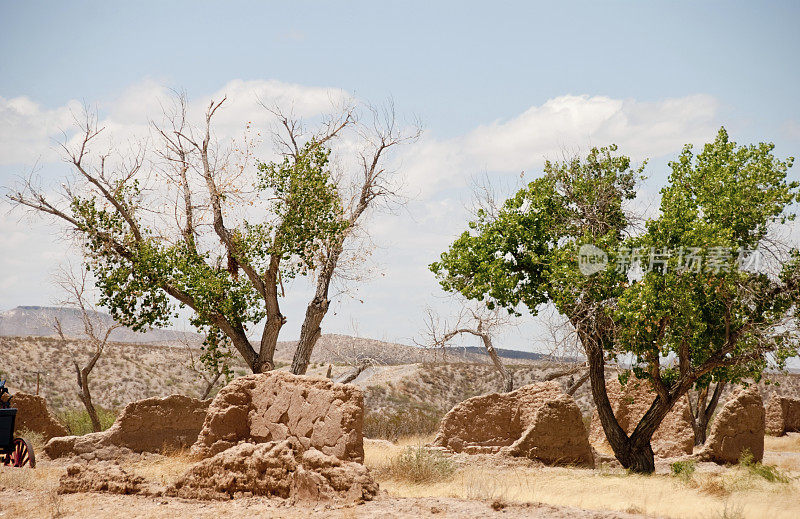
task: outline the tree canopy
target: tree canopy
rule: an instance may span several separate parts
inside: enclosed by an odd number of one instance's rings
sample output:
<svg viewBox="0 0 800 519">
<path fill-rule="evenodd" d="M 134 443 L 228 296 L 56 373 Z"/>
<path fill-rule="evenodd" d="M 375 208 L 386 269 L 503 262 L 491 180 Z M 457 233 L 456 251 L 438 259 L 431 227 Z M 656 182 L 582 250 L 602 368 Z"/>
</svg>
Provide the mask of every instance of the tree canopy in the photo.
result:
<svg viewBox="0 0 800 519">
<path fill-rule="evenodd" d="M 588 358 L 594 400 L 608 439 L 622 465 L 645 473 L 654 470 L 650 437 L 677 400 L 695 385 L 706 385 L 712 380 L 758 379 L 766 366 L 783 367 L 788 356 L 797 355 L 796 314 L 800 276 L 797 248 L 781 246 L 777 225 L 793 219 L 792 205 L 798 200 L 798 183 L 785 179 L 794 159 L 776 159 L 772 144 L 737 146 L 722 127 L 715 140 L 695 156 L 690 145 L 669 165 L 672 171 L 662 191 L 660 213 L 639 226 L 629 207 L 643 178 L 644 166 L 632 167 L 630 159 L 618 153 L 616 146 L 592 149 L 586 158 L 544 163 L 544 174 L 505 202 L 496 214 L 482 212 L 431 268 L 444 289 L 519 314 L 523 305 L 534 315 L 546 303 L 552 304 L 573 326 Z M 605 362 L 630 359 L 630 371 L 622 373 L 647 382 L 654 392 L 653 404 L 630 436 L 621 429 L 612 412 L 605 388 Z M 775 268 L 747 268 L 747 258 L 761 253 L 781 261 Z M 588 272 L 579 264 L 586 247 L 608 262 Z"/>
<path fill-rule="evenodd" d="M 92 272 L 100 292 L 100 303 L 119 322 L 136 330 L 167 325 L 185 308 L 190 310 L 191 323 L 208 337 L 202 360 L 216 369 L 232 345 L 255 373 L 272 369 L 279 332 L 286 321 L 279 304 L 287 283 L 297 277 L 317 273 L 317 288 L 304 321 L 293 371 L 304 374 L 328 306 L 328 288 L 347 253 L 345 243 L 375 201 L 393 195 L 391 172 L 383 165 L 388 149 L 419 134 L 406 135 L 396 127 L 392 108 L 381 114 L 372 107 L 372 126 L 358 126 L 356 109 L 349 105 L 324 118 L 313 132 L 305 129 L 303 123 L 272 109 L 279 127 L 274 134 L 280 159 L 268 162 L 256 161 L 255 168 L 249 168 L 251 148 L 235 149 L 214 139 L 213 118 L 225 101 L 211 102 L 200 125 L 189 123 L 186 98 L 179 95 L 172 110 L 165 111 L 165 122 L 153 125 L 156 144 L 128 153 L 96 151 L 97 137 L 103 130 L 91 114 L 82 122 L 77 146 L 63 146 L 76 177 L 64 186 L 60 202 L 30 180 L 6 195 L 14 203 L 57 218 L 68 227 L 85 248 L 85 267 Z M 351 176 L 335 171 L 330 162 L 332 144 L 352 127 L 346 152 L 356 155 Z M 249 340 L 254 331 L 261 337 L 256 348 Z"/>
</svg>

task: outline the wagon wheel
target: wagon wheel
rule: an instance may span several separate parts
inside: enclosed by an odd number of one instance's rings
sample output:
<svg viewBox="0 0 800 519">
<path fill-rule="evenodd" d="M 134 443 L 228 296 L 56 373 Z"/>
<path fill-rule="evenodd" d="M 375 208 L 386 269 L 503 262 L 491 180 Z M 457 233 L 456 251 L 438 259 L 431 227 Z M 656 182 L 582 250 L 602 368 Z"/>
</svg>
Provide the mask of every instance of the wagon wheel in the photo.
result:
<svg viewBox="0 0 800 519">
<path fill-rule="evenodd" d="M 22 438 L 14 438 L 14 448 L 11 454 L 7 457 L 7 461 L 10 456 L 10 463 L 13 467 L 22 467 L 26 465 L 34 469 L 36 464 L 35 459 L 35 455 L 32 447 Z"/>
</svg>

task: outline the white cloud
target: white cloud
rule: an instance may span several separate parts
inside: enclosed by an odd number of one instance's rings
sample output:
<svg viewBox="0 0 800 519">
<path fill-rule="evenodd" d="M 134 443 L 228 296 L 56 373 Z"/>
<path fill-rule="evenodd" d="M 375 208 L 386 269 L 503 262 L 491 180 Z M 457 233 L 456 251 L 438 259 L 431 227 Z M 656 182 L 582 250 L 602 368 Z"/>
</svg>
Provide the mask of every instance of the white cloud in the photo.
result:
<svg viewBox="0 0 800 519">
<path fill-rule="evenodd" d="M 478 127 L 458 137 L 447 140 L 437 140 L 429 134 L 425 136 L 419 146 L 407 151 L 405 161 L 411 181 L 428 193 L 457 185 L 464 185 L 469 178 L 480 172 L 518 172 L 540 167 L 546 158 L 557 159 L 565 152 L 569 154 L 612 143 L 618 144 L 621 151 L 636 160 L 659 156 L 679 150 L 683 144 L 705 140 L 713 136 L 718 124 L 718 102 L 708 95 L 696 95 L 653 102 L 642 102 L 631 99 L 566 95 L 551 99 L 541 105 L 532 107 L 508 121 L 495 121 Z"/>
<path fill-rule="evenodd" d="M 227 100 L 214 119 L 216 135 L 223 141 L 241 137 L 249 121 L 255 128 L 263 127 L 275 121 L 272 115 L 261 105 L 278 108 L 297 117 L 312 119 L 331 111 L 332 107 L 342 106 L 351 96 L 339 88 L 312 87 L 273 80 L 232 80 L 211 95 L 195 96 L 190 95 L 189 118 L 199 122 L 212 99 L 218 102 L 227 95 Z M 82 116 L 83 105 L 74 99 L 55 109 L 47 109 L 27 97 L 7 98 L 0 97 L 0 165 L 32 165 L 37 162 L 45 163 L 56 162 L 61 159 L 57 144 L 62 141 L 64 131 L 72 135 L 71 144 L 79 137 L 74 135 L 74 118 Z M 145 80 L 127 88 L 119 96 L 95 106 L 99 113 L 99 126 L 105 129 L 92 145 L 98 150 L 121 145 L 140 139 L 148 134 L 150 120 L 160 121 L 163 106 L 169 106 L 173 95 L 169 88 L 153 80 Z"/>
<path fill-rule="evenodd" d="M 68 127 L 72 123 L 73 113 L 80 113 L 80 104 L 76 101 L 71 101 L 63 106 L 51 110 L 45 108 L 27 97 L 8 98 L 0 97 L 0 164 L 19 164 L 23 163 L 31 165 L 38 161 L 50 162 L 58 159 L 58 154 L 53 150 L 54 139 L 60 136 L 60 131 Z"/>
<path fill-rule="evenodd" d="M 468 217 L 463 205 L 469 198 L 468 181 L 478 173 L 517 174 L 523 170 L 535 173 L 546 158 L 559 158 L 564 150 L 585 152 L 590 146 L 617 143 L 622 151 L 637 160 L 678 152 L 683 144 L 711 139 L 718 124 L 718 103 L 709 96 L 698 95 L 652 102 L 584 95 L 558 97 L 531 107 L 511 119 L 488 122 L 451 139 L 437 139 L 432 128 L 418 143 L 404 147 L 397 155 L 397 164 L 406 176 L 410 194 L 422 191 L 406 210 L 393 215 L 376 215 L 369 228 L 381 248 L 374 254 L 384 273 L 358 291 L 365 304 L 347 300 L 326 318 L 325 332 L 349 332 L 351 315 L 359 319 L 366 334 L 406 340 L 416 336 L 425 303 L 441 292 L 427 267 L 463 228 Z M 351 99 L 342 89 L 306 86 L 270 80 L 233 80 L 208 96 L 190 95 L 190 116 L 198 121 L 211 99 L 229 98 L 216 117 L 217 136 L 223 140 L 240 138 L 248 121 L 255 130 L 275 122 L 261 104 L 275 105 L 310 120 Z M 12 252 L 0 258 L 0 308 L 24 304 L 48 304 L 55 292 L 49 277 L 68 244 L 57 240 L 46 224 L 32 226 L 0 214 L 0 249 Z M 79 113 L 82 107 L 75 100 L 51 111 L 25 97 L 0 100 L 0 164 L 33 164 L 40 156 L 43 162 L 60 160 L 57 153 L 51 151 L 53 140 L 72 124 L 72 111 Z M 105 138 L 119 144 L 148 133 L 148 120 L 161 118 L 161 103 L 169 102 L 171 91 L 153 80 L 131 86 L 117 97 L 98 106 Z M 291 321 L 281 338 L 296 338 L 307 296 L 293 292 L 283 306 Z M 265 160 L 269 143 L 265 133 L 257 156 Z M 108 140 L 96 144 L 98 150 L 109 144 Z M 351 149 L 353 143 L 341 143 Z"/>
</svg>

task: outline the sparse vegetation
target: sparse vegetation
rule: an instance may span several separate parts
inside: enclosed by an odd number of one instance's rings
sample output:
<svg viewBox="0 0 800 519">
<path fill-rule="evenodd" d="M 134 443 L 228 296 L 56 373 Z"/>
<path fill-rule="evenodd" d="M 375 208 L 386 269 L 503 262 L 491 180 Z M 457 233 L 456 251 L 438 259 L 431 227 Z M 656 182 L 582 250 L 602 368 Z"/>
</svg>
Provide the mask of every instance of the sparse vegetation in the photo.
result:
<svg viewBox="0 0 800 519">
<path fill-rule="evenodd" d="M 404 480 L 414 483 L 422 483 L 434 481 L 441 481 L 453 475 L 456 469 L 455 463 L 439 452 L 420 445 L 415 447 L 407 447 L 396 457 L 390 463 L 387 468 L 387 474 L 391 477 L 398 480 Z"/>
<path fill-rule="evenodd" d="M 64 424 L 71 435 L 82 435 L 94 432 L 91 418 L 85 409 L 76 408 L 72 409 L 66 409 L 56 414 L 59 420 Z M 111 427 L 116 419 L 117 413 L 111 410 L 96 405 L 97 416 L 100 422 L 100 430 L 103 431 Z"/>
<path fill-rule="evenodd" d="M 743 510 L 741 506 L 737 506 L 729 502 L 725 502 L 724 507 L 717 514 L 713 516 L 716 519 L 744 519 L 745 517 Z"/>
<path fill-rule="evenodd" d="M 442 411 L 417 407 L 404 407 L 396 409 L 388 409 L 384 411 L 369 411 L 365 414 L 364 423 L 364 436 L 369 438 L 384 439 L 395 441 L 401 437 L 410 436 L 423 436 L 435 432 L 443 415 Z"/>
<path fill-rule="evenodd" d="M 763 478 L 767 481 L 771 482 L 788 483 L 791 479 L 779 469 L 772 465 L 767 465 L 760 462 L 755 462 L 752 454 L 749 450 L 745 449 L 739 460 L 739 465 L 748 471 L 751 475 Z"/>
<path fill-rule="evenodd" d="M 696 466 L 694 460 L 687 460 L 685 461 L 679 461 L 675 462 L 670 465 L 671 473 L 674 476 L 684 481 L 689 481 L 696 470 Z"/>
</svg>

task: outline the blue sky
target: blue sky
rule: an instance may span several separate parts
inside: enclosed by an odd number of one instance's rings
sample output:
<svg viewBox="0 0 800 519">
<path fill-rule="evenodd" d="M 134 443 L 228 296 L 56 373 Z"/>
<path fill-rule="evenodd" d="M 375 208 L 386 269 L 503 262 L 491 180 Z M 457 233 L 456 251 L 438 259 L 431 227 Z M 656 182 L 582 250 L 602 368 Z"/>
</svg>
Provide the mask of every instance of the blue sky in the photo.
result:
<svg viewBox="0 0 800 519">
<path fill-rule="evenodd" d="M 0 90 L 5 97 L 27 95 L 51 107 L 71 99 L 102 100 L 147 76 L 199 92 L 213 91 L 228 79 L 272 78 L 294 83 L 342 88 L 372 100 L 391 94 L 406 110 L 422 115 L 430 128 L 446 136 L 487 120 L 508 117 L 550 98 L 569 93 L 653 100 L 702 92 L 716 97 L 738 116 L 776 125 L 798 113 L 800 101 L 796 95 L 800 42 L 797 33 L 800 5 L 795 2 L 520 2 L 402 2 L 388 6 L 380 2 L 31 2 L 2 2 L 0 21 Z"/>
<path fill-rule="evenodd" d="M 377 220 L 383 275 L 362 288 L 365 304 L 343 301 L 325 331 L 351 333 L 356 326 L 361 334 L 407 342 L 417 335 L 421 308 L 441 295 L 425 268 L 464 225 L 469 178 L 481 173 L 507 180 L 523 169 L 535 176 L 543 157 L 559 147 L 584 148 L 613 139 L 636 158 L 650 157 L 651 193 L 656 192 L 667 161 L 685 143 L 706 141 L 724 123 L 737 141 L 775 141 L 779 156 L 797 155 L 800 148 L 800 99 L 797 95 L 800 5 L 796 2 L 408 2 L 388 4 L 377 2 L 3 2 L 0 12 L 0 186 L 38 163 L 44 179 L 54 182 L 70 172 L 50 152 L 67 108 L 77 101 L 95 105 L 117 125 L 129 124 L 139 103 L 145 116 L 148 94 L 166 88 L 181 88 L 197 99 L 219 93 L 261 91 L 266 80 L 308 89 L 331 88 L 377 103 L 391 95 L 401 115 L 420 117 L 425 126 L 425 138 L 405 158 L 411 184 L 441 173 L 440 183 L 421 188 L 408 212 Z M 0 276 L 0 310 L 23 304 L 49 304 L 55 295 L 48 277 L 66 244 L 52 239 L 57 230 L 7 214 L 3 207 L 0 240 L 5 250 L 26 246 L 31 252 L 26 261 L 0 259 L 4 280 Z M 294 338 L 301 319 L 304 294 L 285 302 L 296 315 L 282 338 Z M 528 348 L 536 341 L 522 331 L 503 345 Z M 247 105 L 242 105 L 241 120 L 248 118 Z"/>
</svg>

